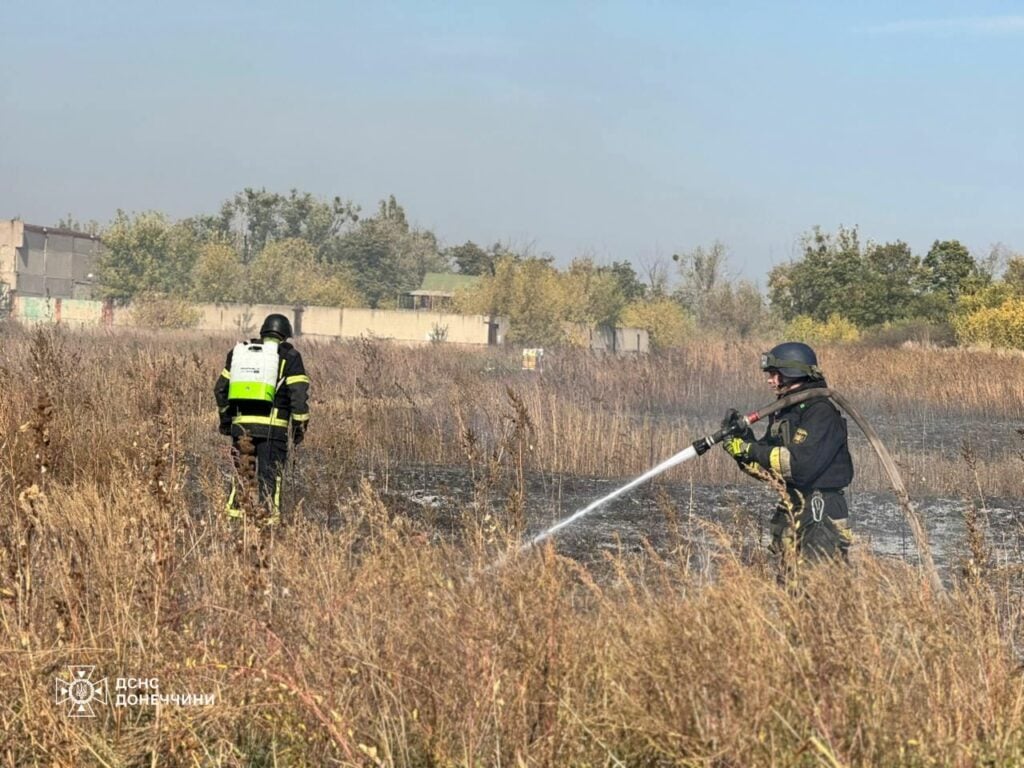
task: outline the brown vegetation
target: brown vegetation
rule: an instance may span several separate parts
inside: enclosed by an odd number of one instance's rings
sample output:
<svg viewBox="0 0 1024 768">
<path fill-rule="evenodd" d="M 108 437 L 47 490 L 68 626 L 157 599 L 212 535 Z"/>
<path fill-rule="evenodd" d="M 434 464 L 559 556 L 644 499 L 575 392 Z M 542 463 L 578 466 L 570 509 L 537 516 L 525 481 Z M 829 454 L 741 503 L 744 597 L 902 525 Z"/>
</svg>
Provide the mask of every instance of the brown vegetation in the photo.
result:
<svg viewBox="0 0 1024 768">
<path fill-rule="evenodd" d="M 681 537 L 666 551 L 611 555 L 587 568 L 549 548 L 485 570 L 519 541 L 528 473 L 588 473 L 619 477 L 642 471 L 715 426 L 726 406 L 751 407 L 771 399 L 756 370 L 757 345 L 692 345 L 669 357 L 619 360 L 581 354 L 547 358 L 543 374 L 521 372 L 510 354 L 444 348 L 400 349 L 378 343 L 302 345 L 313 380 L 313 423 L 303 451 L 321 472 L 287 528 L 272 531 L 230 525 L 222 515 L 227 467 L 210 392 L 229 340 L 182 335 L 79 335 L 9 328 L 2 351 L 0 585 L 0 765 L 964 765 L 1014 765 L 1024 761 L 1024 678 L 1021 674 L 1023 572 L 993 565 L 985 551 L 982 513 L 968 519 L 970 562 L 945 600 L 929 592 L 913 568 L 859 553 L 854 567 L 803 570 L 798 584 L 780 588 L 750 530 L 707 528 L 716 546 L 697 558 Z M 932 431 L 947 422 L 1021 424 L 1021 359 L 993 354 L 839 347 L 821 351 L 830 382 L 874 419 Z M 905 450 L 897 440 L 892 453 L 907 468 L 912 492 L 1023 496 L 1020 459 L 969 448 Z M 445 534 L 394 509 L 385 491 L 389 470 L 407 462 L 465 467 L 480 491 Z M 214 694 L 213 706 L 99 706 L 96 718 L 70 719 L 54 701 L 54 681 L 79 664 L 95 665 L 97 677 L 158 677 L 161 693 Z M 715 453 L 676 471 L 699 482 L 737 482 L 736 472 Z M 882 488 L 881 476 L 861 445 L 858 483 Z M 332 510 L 331 527 L 304 519 L 303 505 Z M 662 498 L 667 517 L 678 525 L 674 499 Z"/>
</svg>

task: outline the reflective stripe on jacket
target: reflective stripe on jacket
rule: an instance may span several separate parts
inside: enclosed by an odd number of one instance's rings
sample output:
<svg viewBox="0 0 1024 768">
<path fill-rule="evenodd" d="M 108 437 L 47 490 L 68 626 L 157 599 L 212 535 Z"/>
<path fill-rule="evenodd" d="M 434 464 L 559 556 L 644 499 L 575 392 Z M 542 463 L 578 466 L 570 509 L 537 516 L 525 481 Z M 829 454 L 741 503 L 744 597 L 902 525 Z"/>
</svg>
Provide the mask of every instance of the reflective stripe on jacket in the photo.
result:
<svg viewBox="0 0 1024 768">
<path fill-rule="evenodd" d="M 214 388 L 214 392 L 222 425 L 230 423 L 234 436 L 244 431 L 256 437 L 272 437 L 287 438 L 289 423 L 309 424 L 308 394 L 311 381 L 305 370 L 301 354 L 288 341 L 278 344 L 279 363 L 278 384 L 273 402 L 243 401 L 232 402 L 227 399 L 233 350 L 228 352 L 224 369 L 218 378 Z"/>
<path fill-rule="evenodd" d="M 830 400 L 823 397 L 805 401 L 781 410 L 770 416 L 768 429 L 763 439 L 752 442 L 749 455 L 758 464 L 779 474 L 790 488 L 804 492 L 816 489 L 839 490 L 849 485 L 853 478 L 854 471 L 848 445 L 848 436 L 846 420 Z M 823 381 L 810 383 L 804 388 L 815 388 L 825 386 Z"/>
</svg>

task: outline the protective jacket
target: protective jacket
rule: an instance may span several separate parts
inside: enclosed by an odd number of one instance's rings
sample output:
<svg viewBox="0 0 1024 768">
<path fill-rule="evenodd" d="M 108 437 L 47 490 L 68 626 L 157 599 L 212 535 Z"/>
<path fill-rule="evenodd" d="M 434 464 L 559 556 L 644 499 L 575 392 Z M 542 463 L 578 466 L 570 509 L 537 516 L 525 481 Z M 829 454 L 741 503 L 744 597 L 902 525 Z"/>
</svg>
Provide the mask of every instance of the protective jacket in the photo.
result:
<svg viewBox="0 0 1024 768">
<path fill-rule="evenodd" d="M 747 456 L 763 468 L 772 469 L 783 478 L 790 492 L 797 490 L 806 499 L 816 490 L 825 493 L 842 490 L 852 482 L 854 471 L 848 445 L 848 435 L 846 421 L 832 402 L 825 397 L 811 399 L 787 407 L 769 416 L 768 431 L 762 439 L 752 441 Z M 807 382 L 800 390 L 826 387 L 824 380 Z M 844 503 L 833 517 L 838 518 L 847 516 Z"/>
<path fill-rule="evenodd" d="M 278 370 L 278 381 L 273 402 L 243 401 L 229 402 L 228 395 L 233 350 L 228 352 L 225 367 L 218 378 L 214 390 L 220 417 L 221 431 L 227 433 L 228 427 L 233 438 L 238 438 L 244 431 L 253 437 L 287 440 L 289 426 L 296 435 L 303 433 L 309 421 L 308 394 L 310 380 L 305 370 L 301 355 L 289 342 L 281 342 L 278 346 L 279 365 Z"/>
</svg>

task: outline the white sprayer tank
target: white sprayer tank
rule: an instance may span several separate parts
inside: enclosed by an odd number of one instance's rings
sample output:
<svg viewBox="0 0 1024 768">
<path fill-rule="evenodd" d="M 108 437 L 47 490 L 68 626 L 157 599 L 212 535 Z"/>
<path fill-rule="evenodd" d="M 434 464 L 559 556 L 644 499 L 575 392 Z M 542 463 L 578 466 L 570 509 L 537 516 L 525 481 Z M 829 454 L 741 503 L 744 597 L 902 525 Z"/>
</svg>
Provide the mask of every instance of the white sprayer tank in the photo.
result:
<svg viewBox="0 0 1024 768">
<path fill-rule="evenodd" d="M 279 364 L 278 345 L 276 341 L 264 341 L 259 343 L 249 342 L 239 342 L 233 350 L 228 393 L 228 400 L 273 402 L 276 390 Z"/>
</svg>

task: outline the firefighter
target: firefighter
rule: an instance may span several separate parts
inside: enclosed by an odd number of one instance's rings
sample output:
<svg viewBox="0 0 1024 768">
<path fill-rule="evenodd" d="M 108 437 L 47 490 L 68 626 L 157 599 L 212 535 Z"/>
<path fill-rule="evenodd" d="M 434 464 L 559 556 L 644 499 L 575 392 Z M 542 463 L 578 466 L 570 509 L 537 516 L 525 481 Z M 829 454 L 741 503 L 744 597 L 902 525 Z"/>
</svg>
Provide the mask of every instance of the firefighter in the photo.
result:
<svg viewBox="0 0 1024 768">
<path fill-rule="evenodd" d="M 768 471 L 785 482 L 785 495 L 771 518 L 772 550 L 785 564 L 803 559 L 812 560 L 837 556 L 847 559 L 850 540 L 848 506 L 844 491 L 853 479 L 854 472 L 849 447 L 846 421 L 833 403 L 825 396 L 788 406 L 771 415 L 765 435 L 758 441 L 749 427 L 724 441 L 723 446 L 745 472 L 762 480 Z M 778 397 L 827 386 L 813 349 L 804 343 L 788 342 L 776 346 L 762 355 L 761 367 Z M 722 426 L 736 425 L 738 413 L 730 409 Z"/>
<path fill-rule="evenodd" d="M 220 418 L 220 434 L 232 437 L 232 454 L 236 469 L 242 475 L 247 453 L 254 457 L 259 501 L 268 511 L 267 521 L 273 525 L 280 521 L 283 470 L 287 459 L 289 434 L 295 446 L 302 444 L 309 421 L 308 396 L 310 380 L 305 370 L 301 354 L 287 341 L 292 335 L 291 322 L 283 314 L 270 314 L 264 320 L 257 339 L 238 345 L 228 353 L 224 369 L 218 378 L 214 390 Z M 229 517 L 238 518 L 243 516 L 238 483 L 234 480 L 226 509 Z"/>
</svg>

